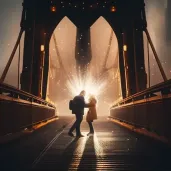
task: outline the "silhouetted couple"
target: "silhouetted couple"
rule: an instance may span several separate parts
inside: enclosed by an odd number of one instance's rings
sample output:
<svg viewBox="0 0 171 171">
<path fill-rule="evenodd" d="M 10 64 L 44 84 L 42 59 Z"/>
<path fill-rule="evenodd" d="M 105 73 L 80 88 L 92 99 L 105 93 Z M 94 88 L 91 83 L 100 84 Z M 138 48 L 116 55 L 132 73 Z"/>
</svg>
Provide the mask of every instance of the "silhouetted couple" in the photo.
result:
<svg viewBox="0 0 171 171">
<path fill-rule="evenodd" d="M 86 92 L 83 90 L 78 96 L 74 97 L 73 102 L 73 103 L 75 106 L 74 108 L 73 106 L 72 113 L 76 115 L 76 120 L 70 129 L 67 135 L 74 136 L 73 132 L 75 128 L 76 130 L 76 136 L 78 137 L 82 137 L 85 135 L 82 135 L 80 129 L 80 125 L 83 119 L 84 112 L 84 108 L 89 108 L 89 109 L 87 113 L 86 120 L 87 121 L 89 125 L 90 131 L 87 135 L 89 135 L 94 134 L 94 130 L 93 125 L 92 123 L 94 119 L 97 119 L 96 104 L 97 102 L 94 96 L 92 95 L 89 96 L 89 103 L 85 103 L 85 99 L 84 99 Z"/>
</svg>

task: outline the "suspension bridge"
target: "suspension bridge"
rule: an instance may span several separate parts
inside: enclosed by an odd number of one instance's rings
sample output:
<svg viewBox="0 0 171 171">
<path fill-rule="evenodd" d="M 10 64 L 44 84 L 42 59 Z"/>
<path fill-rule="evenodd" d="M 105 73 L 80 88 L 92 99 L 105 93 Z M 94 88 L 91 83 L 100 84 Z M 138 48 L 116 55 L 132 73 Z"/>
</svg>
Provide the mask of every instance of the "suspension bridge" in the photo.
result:
<svg viewBox="0 0 171 171">
<path fill-rule="evenodd" d="M 110 1 L 94 0 L 90 1 L 64 0 L 24 0 L 19 34 L 14 47 L 0 79 L 0 141 L 1 145 L 0 150 L 0 170 L 94 170 L 155 170 L 167 171 L 171 170 L 170 162 L 171 152 L 171 123 L 171 104 L 171 80 L 168 79 L 155 48 L 153 41 L 148 31 L 148 24 L 146 20 L 145 4 L 143 0 L 118 0 Z M 96 90 L 108 91 L 108 87 L 111 82 L 119 85 L 120 96 L 110 105 L 108 116 L 99 116 L 97 121 L 94 122 L 95 132 L 94 136 L 86 136 L 88 129 L 87 123 L 84 120 L 81 126 L 81 131 L 85 136 L 80 138 L 67 136 L 69 129 L 74 121 L 74 116 L 61 116 L 58 112 L 58 107 L 53 99 L 59 91 L 55 89 L 60 73 L 65 82 L 65 87 L 67 91 L 71 91 L 70 98 L 75 94 L 75 89 L 80 86 L 85 86 L 93 81 Z M 55 29 L 60 22 L 66 16 L 73 22 L 76 27 L 76 37 L 74 63 L 74 75 L 68 72 L 64 64 L 64 59 L 59 48 L 59 40 L 55 33 Z M 95 66 L 92 63 L 93 58 L 98 63 L 98 57 L 92 54 L 91 26 L 101 16 L 108 22 L 111 28 L 107 42 L 107 48 L 100 66 Z M 17 88 L 4 83 L 5 79 L 16 54 L 18 55 L 18 75 Z M 150 81 L 150 59 L 149 51 L 151 50 L 163 80 L 161 83 L 151 86 Z M 118 44 L 118 49 L 116 53 L 112 55 L 112 64 L 108 65 L 115 34 Z M 147 41 L 147 47 L 148 61 L 147 68 L 145 67 L 144 40 L 143 34 L 145 34 Z M 55 59 L 51 55 L 49 50 L 50 46 L 50 40 L 54 43 Z M 23 58 L 21 58 L 21 39 L 24 32 L 24 49 Z M 93 79 L 88 79 L 94 66 L 100 72 L 94 72 Z M 21 59 L 23 59 L 22 72 L 20 76 L 20 69 Z M 110 72 L 113 75 L 112 80 L 106 73 Z M 103 84 L 107 78 L 107 84 Z M 102 94 L 99 98 L 103 98 Z M 78 83 L 75 82 L 75 77 Z"/>
</svg>

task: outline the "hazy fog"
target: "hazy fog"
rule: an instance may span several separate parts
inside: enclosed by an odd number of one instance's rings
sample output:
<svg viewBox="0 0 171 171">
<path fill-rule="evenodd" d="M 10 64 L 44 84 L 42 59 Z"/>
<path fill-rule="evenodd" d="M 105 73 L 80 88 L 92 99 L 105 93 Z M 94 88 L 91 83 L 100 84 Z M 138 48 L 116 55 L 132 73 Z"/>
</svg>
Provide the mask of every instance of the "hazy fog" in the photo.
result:
<svg viewBox="0 0 171 171">
<path fill-rule="evenodd" d="M 170 58 L 171 34 L 170 32 L 171 28 L 171 20 L 170 22 L 171 12 L 169 11 L 171 8 L 170 2 L 166 0 L 146 0 L 146 12 L 148 24 L 148 29 L 149 31 L 156 49 L 163 66 L 168 78 L 171 78 L 171 56 Z M 19 32 L 20 27 L 19 27 L 21 15 L 22 4 L 22 0 L 2 0 L 0 3 L 0 9 L 1 13 L 0 18 L 1 23 L 0 30 L 0 74 L 5 66 L 14 46 L 17 37 Z M 64 64 L 66 68 L 67 72 L 69 72 L 69 67 L 71 63 L 74 65 L 74 44 L 76 32 L 76 27 L 66 18 L 60 23 L 61 31 L 59 29 L 59 24 L 56 33 L 55 33 L 61 48 L 60 52 L 63 59 Z M 92 47 L 92 52 L 94 57 L 92 63 L 96 64 L 101 65 L 107 44 L 110 34 L 110 28 L 108 24 L 101 18 L 94 25 L 91 29 Z M 153 55 L 150 51 L 150 55 L 151 85 L 153 85 L 162 81 L 162 78 Z M 17 72 L 18 54 L 18 50 L 11 66 L 6 79 L 5 82 L 14 86 L 17 86 Z M 102 113 L 106 111 L 106 107 L 115 100 L 115 98 L 119 96 L 119 87 L 115 86 L 115 89 L 113 89 L 113 83 L 109 87 L 109 91 L 105 95 L 102 101 L 107 105 L 102 109 L 105 109 Z M 116 55 L 117 47 L 116 39 L 113 39 L 108 66 L 113 59 L 112 57 Z M 62 90 L 66 82 L 63 80 L 62 86 L 58 85 L 55 90 L 58 91 L 58 106 L 60 106 L 59 98 L 61 97 L 60 92 L 63 94 Z M 144 37 L 145 54 L 147 60 L 147 43 L 145 36 Z M 66 104 L 69 97 L 66 92 L 66 95 L 64 99 Z M 112 73 L 111 71 L 108 78 L 112 78 L 113 71 Z M 54 52 L 52 45 L 50 51 L 50 52 Z M 91 69 L 92 72 L 96 70 L 97 73 L 97 66 L 96 69 Z M 22 62 L 21 61 L 20 72 L 22 67 Z M 55 56 L 53 55 L 53 60 L 55 60 Z M 21 43 L 21 47 L 23 47 L 23 43 Z M 62 100 L 60 104 L 64 104 Z M 65 32 L 65 35 L 60 33 Z M 96 62 L 98 56 L 98 63 Z M 64 111 L 61 112 L 64 113 Z"/>
</svg>

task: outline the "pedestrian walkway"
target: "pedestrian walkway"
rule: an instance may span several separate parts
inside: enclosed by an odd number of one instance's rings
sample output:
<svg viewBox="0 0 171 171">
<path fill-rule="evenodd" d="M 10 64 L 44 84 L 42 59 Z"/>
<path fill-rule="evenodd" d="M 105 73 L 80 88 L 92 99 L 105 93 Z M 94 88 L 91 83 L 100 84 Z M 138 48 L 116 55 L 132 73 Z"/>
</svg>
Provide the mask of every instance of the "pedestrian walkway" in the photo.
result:
<svg viewBox="0 0 171 171">
<path fill-rule="evenodd" d="M 136 134 L 131 132 L 126 129 L 119 126 L 107 120 L 107 119 L 103 117 L 98 120 L 94 122 L 96 132 L 94 136 L 87 137 L 88 129 L 87 123 L 84 121 L 82 124 L 82 133 L 86 136 L 82 138 L 73 138 L 68 136 L 67 133 L 71 124 L 64 129 L 63 131 L 56 135 L 55 139 L 52 142 L 40 156 L 36 160 L 33 165 L 33 170 L 120 170 L 118 171 L 125 170 L 171 170 L 170 163 L 171 154 L 166 147 L 159 143 L 155 141 L 145 137 Z"/>
</svg>

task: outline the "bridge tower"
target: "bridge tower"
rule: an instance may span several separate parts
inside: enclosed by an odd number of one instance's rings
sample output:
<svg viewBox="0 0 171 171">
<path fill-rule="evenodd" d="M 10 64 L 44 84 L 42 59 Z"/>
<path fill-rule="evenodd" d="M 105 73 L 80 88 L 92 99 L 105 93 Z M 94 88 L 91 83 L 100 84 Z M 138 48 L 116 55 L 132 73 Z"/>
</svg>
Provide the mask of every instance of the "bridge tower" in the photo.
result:
<svg viewBox="0 0 171 171">
<path fill-rule="evenodd" d="M 46 97 L 49 66 L 49 43 L 54 30 L 65 15 L 77 26 L 77 35 L 81 33 L 88 36 L 83 40 L 87 43 L 89 36 L 89 28 L 100 16 L 104 17 L 113 29 L 118 40 L 119 50 L 119 60 L 122 94 L 123 98 L 129 96 L 146 88 L 147 81 L 145 68 L 143 40 L 143 32 L 146 27 L 145 9 L 144 0 L 115 0 L 111 1 L 107 0 L 106 1 L 102 0 L 101 1 L 93 0 L 86 1 L 80 0 L 71 0 L 70 2 L 67 0 L 24 0 L 23 7 L 25 14 L 25 36 L 24 47 L 23 68 L 21 76 L 21 86 L 22 90 L 29 92 L 37 96 L 39 96 L 45 99 Z M 91 60 L 91 54 L 88 59 L 87 56 L 82 64 L 80 61 L 81 57 L 76 54 L 76 59 L 79 65 L 83 64 L 83 66 Z M 91 48 L 85 47 L 83 48 L 87 49 L 83 56 L 86 56 L 86 53 L 91 53 Z M 78 48 L 82 46 L 79 42 L 76 47 L 76 52 L 78 52 Z"/>
</svg>

